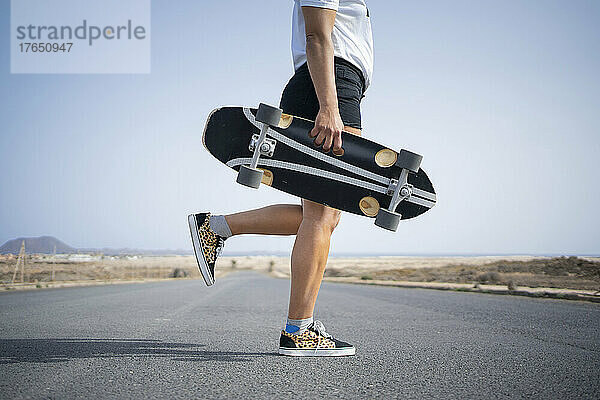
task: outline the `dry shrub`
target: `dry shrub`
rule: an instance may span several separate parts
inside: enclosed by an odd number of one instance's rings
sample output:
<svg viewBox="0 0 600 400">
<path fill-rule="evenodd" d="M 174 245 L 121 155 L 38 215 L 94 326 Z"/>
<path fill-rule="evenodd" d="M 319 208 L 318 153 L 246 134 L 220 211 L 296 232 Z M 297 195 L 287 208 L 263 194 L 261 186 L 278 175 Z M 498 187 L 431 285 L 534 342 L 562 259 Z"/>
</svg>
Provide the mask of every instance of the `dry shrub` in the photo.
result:
<svg viewBox="0 0 600 400">
<path fill-rule="evenodd" d="M 495 284 L 500 282 L 500 276 L 501 275 L 496 272 L 487 272 L 480 274 L 477 276 L 477 280 L 481 283 L 488 283 Z"/>
<path fill-rule="evenodd" d="M 346 274 L 342 269 L 331 268 L 329 268 L 325 270 L 325 272 L 324 276 L 329 277 L 335 277 L 348 276 L 347 272 Z"/>
<path fill-rule="evenodd" d="M 173 278 L 183 278 L 187 277 L 188 274 L 186 270 L 180 268 L 176 268 L 172 271 L 171 276 Z"/>
</svg>

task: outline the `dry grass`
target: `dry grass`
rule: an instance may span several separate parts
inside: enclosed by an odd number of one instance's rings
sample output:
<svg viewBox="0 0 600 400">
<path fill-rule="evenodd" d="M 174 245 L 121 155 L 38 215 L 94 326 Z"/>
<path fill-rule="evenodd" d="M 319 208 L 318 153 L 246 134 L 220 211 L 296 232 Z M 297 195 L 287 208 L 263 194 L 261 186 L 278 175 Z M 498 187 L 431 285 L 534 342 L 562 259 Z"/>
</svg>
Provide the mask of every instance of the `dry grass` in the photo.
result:
<svg viewBox="0 0 600 400">
<path fill-rule="evenodd" d="M 54 271 L 54 281 L 108 280 L 161 279 L 175 277 L 200 277 L 193 257 L 181 257 L 177 256 L 167 257 L 142 257 L 134 259 L 128 258 L 108 258 L 87 262 L 63 260 L 53 260 L 49 257 L 39 256 L 28 256 L 24 277 L 24 282 L 52 282 L 52 271 Z M 14 271 L 16 260 L 0 260 L 0 280 L 4 283 L 11 282 Z M 20 282 L 21 278 L 19 271 L 16 282 Z"/>
<path fill-rule="evenodd" d="M 326 271 L 326 276 L 359 276 L 363 279 L 391 280 L 423 282 L 478 283 L 508 285 L 512 286 L 547 287 L 577 289 L 600 290 L 600 262 L 574 257 L 560 257 L 515 261 L 499 260 L 487 263 L 474 264 L 457 264 L 441 267 L 419 268 L 369 269 L 354 271 L 333 268 Z"/>
<path fill-rule="evenodd" d="M 549 287 L 575 289 L 600 290 L 600 260 L 573 257 L 537 258 L 526 256 L 502 257 L 381 257 L 359 258 L 330 258 L 325 274 L 329 277 L 352 276 L 367 280 L 371 279 L 421 282 L 478 283 L 508 285 L 512 286 Z M 41 284 L 52 281 L 52 271 L 54 271 L 54 281 L 62 282 L 77 281 L 100 281 L 180 278 L 201 278 L 193 256 L 172 256 L 101 258 L 91 261 L 52 260 L 51 256 L 29 255 L 23 281 Z M 222 257 L 218 260 L 216 269 L 219 275 L 232 271 L 250 269 L 272 274 L 279 277 L 289 276 L 290 262 L 288 257 L 250 256 L 246 257 Z M 16 263 L 15 258 L 3 256 L 0 260 L 0 281 L 10 284 Z M 19 273 L 16 282 L 20 281 Z"/>
</svg>

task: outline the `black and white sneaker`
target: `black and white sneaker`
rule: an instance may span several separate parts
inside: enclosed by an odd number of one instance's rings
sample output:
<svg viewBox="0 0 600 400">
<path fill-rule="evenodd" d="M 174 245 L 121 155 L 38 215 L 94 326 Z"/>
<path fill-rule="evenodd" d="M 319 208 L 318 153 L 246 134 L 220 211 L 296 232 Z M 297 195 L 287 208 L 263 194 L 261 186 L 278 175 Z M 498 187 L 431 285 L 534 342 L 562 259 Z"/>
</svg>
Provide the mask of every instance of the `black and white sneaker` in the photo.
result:
<svg viewBox="0 0 600 400">
<path fill-rule="evenodd" d="M 302 334 L 293 334 L 289 333 L 284 330 L 281 331 L 280 341 L 279 354 L 290 356 L 344 356 L 355 355 L 355 347 L 347 343 L 334 338 L 326 332 L 323 324 L 319 321 L 314 321 Z"/>
<path fill-rule="evenodd" d="M 198 266 L 206 284 L 209 286 L 215 283 L 214 272 L 215 262 L 220 255 L 224 245 L 225 239 L 211 230 L 209 223 L 210 213 L 201 213 L 197 214 L 189 214 L 188 221 L 195 254 Z"/>
</svg>

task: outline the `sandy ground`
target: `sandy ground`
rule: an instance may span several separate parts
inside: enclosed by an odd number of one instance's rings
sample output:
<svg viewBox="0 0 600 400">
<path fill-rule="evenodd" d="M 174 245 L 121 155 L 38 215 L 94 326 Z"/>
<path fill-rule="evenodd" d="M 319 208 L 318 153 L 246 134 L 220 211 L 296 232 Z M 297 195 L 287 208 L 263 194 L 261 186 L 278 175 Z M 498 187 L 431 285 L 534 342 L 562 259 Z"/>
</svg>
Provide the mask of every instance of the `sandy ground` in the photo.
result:
<svg viewBox="0 0 600 400">
<path fill-rule="evenodd" d="M 438 282 L 469 284 L 511 285 L 534 287 L 548 287 L 593 290 L 600 290 L 600 258 L 547 258 L 527 256 L 439 257 L 386 256 L 358 258 L 341 257 L 330 258 L 325 273 L 327 278 L 353 277 L 368 281 Z M 22 280 L 42 287 L 53 282 L 71 282 L 100 281 L 104 282 L 180 278 L 201 278 L 193 256 L 118 257 L 91 257 L 84 262 L 81 257 L 54 259 L 50 256 L 34 256 L 28 257 Z M 270 274 L 277 277 L 287 277 L 290 273 L 290 257 L 262 256 L 229 256 L 218 259 L 216 270 L 219 276 L 235 270 L 254 270 Z M 5 256 L 0 259 L 0 279 L 5 287 L 12 281 L 17 259 Z M 15 282 L 20 282 L 22 276 L 18 270 Z"/>
</svg>

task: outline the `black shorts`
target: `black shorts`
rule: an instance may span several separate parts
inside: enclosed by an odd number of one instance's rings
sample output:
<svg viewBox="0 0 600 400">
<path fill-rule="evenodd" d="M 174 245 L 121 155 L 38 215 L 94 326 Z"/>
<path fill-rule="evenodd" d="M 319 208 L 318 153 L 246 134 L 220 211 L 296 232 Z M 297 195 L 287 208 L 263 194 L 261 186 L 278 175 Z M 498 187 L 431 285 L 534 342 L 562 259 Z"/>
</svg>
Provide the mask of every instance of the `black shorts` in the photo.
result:
<svg viewBox="0 0 600 400">
<path fill-rule="evenodd" d="M 341 118 L 345 126 L 361 129 L 360 101 L 364 96 L 364 80 L 361 70 L 346 60 L 336 57 L 334 61 L 335 77 L 339 109 Z M 309 119 L 315 120 L 319 110 L 319 103 L 309 71 L 306 63 L 297 69 L 283 91 L 280 103 L 280 107 L 285 113 Z"/>
</svg>

